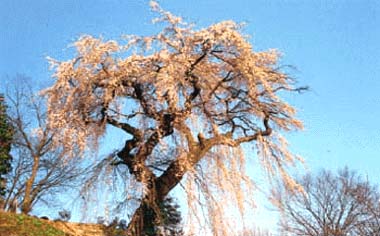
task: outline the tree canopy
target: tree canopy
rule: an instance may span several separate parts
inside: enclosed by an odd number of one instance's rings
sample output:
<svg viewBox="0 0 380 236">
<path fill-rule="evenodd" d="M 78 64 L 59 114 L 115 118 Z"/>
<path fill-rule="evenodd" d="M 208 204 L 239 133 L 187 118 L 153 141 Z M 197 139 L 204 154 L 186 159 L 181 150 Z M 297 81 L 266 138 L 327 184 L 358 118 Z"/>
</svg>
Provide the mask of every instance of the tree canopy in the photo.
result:
<svg viewBox="0 0 380 236">
<path fill-rule="evenodd" d="M 43 92 L 48 98 L 48 112 L 49 126 L 59 133 L 54 137 L 56 143 L 63 143 L 72 156 L 89 148 L 98 148 L 99 138 L 106 134 L 106 126 L 112 126 L 124 131 L 127 135 L 125 145 L 118 150 L 112 160 L 112 166 L 125 166 L 127 170 L 124 177 L 136 182 L 133 190 L 140 201 L 130 220 L 128 230 L 131 235 L 140 235 L 147 222 L 144 212 L 151 209 L 154 213 L 154 220 L 160 222 L 159 206 L 174 187 L 181 183 L 186 194 L 192 220 L 201 218 L 195 212 L 203 212 L 210 230 L 216 235 L 228 235 L 232 229 L 226 220 L 231 213 L 228 207 L 220 205 L 220 200 L 237 207 L 240 213 L 244 213 L 245 204 L 252 204 L 252 193 L 254 186 L 245 166 L 247 160 L 240 146 L 245 143 L 251 144 L 251 158 L 258 157 L 269 176 L 280 175 L 289 188 L 298 186 L 287 173 L 287 167 L 299 159 L 288 151 L 286 141 L 279 133 L 303 128 L 302 123 L 295 117 L 296 109 L 285 102 L 280 95 L 289 92 L 298 92 L 304 89 L 295 87 L 295 80 L 284 72 L 278 62 L 280 54 L 275 50 L 256 52 L 241 30 L 241 25 L 231 21 L 220 22 L 203 29 L 197 29 L 192 25 L 184 23 L 181 18 L 163 10 L 156 2 L 151 2 L 151 8 L 160 15 L 155 21 L 163 26 L 162 31 L 152 36 L 126 36 L 124 44 L 111 40 L 107 41 L 87 35 L 75 42 L 76 54 L 72 59 L 65 61 L 50 60 L 54 69 L 55 84 Z"/>
</svg>

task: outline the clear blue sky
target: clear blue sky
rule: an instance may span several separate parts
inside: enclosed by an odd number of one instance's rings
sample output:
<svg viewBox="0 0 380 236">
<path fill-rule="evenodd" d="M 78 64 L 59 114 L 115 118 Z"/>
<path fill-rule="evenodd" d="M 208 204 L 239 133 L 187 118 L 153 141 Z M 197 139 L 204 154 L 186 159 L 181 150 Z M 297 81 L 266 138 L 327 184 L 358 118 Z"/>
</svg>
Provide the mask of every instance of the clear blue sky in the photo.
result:
<svg viewBox="0 0 380 236">
<path fill-rule="evenodd" d="M 231 19 L 240 22 L 248 22 L 244 32 L 252 36 L 251 41 L 257 50 L 276 48 L 284 53 L 282 63 L 294 65 L 299 69 L 292 74 L 299 80 L 300 85 L 309 85 L 312 89 L 304 95 L 290 97 L 289 102 L 299 108 L 299 117 L 305 122 L 305 131 L 289 135 L 292 150 L 304 156 L 311 170 L 322 168 L 336 169 L 346 165 L 369 177 L 372 182 L 380 184 L 380 17 L 380 0 L 328 0 L 324 1 L 310 0 L 218 0 L 160 0 L 162 7 L 202 27 L 223 20 Z M 66 59 L 73 55 L 67 46 L 82 34 L 101 35 L 105 38 L 119 38 L 123 34 L 149 34 L 157 30 L 149 21 L 155 16 L 149 10 L 148 1 L 138 0 L 55 0 L 38 0 L 34 1 L 20 0 L 2 0 L 0 10 L 0 75 L 2 79 L 20 73 L 25 74 L 39 81 L 47 81 L 51 75 L 45 57 L 49 56 L 60 59 Z M 0 88 L 4 85 L 1 81 Z"/>
</svg>

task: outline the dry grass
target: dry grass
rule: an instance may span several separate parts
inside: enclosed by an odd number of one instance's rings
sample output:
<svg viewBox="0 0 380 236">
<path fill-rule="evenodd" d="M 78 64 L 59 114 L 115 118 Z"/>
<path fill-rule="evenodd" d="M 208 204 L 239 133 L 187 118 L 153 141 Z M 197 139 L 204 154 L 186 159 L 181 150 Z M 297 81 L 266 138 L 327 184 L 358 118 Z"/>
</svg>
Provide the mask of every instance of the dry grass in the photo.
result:
<svg viewBox="0 0 380 236">
<path fill-rule="evenodd" d="M 21 214 L 15 214 L 4 212 L 0 212 L 0 235 L 13 236 L 72 236 L 56 228 L 51 224 L 47 221 Z"/>
<path fill-rule="evenodd" d="M 29 216 L 22 214 L 16 214 L 5 212 L 0 212 L 0 236 L 106 236 L 105 227 L 100 225 L 94 224 L 68 223 L 70 222 L 54 221 L 44 220 L 34 217 Z"/>
</svg>

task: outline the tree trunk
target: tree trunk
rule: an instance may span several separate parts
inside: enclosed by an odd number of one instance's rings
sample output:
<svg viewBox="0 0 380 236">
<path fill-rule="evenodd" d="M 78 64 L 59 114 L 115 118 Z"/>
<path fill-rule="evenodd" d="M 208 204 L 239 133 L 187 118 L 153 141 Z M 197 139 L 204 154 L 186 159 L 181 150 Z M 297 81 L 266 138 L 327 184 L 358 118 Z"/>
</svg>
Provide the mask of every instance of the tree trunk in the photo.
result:
<svg viewBox="0 0 380 236">
<path fill-rule="evenodd" d="M 32 207 L 32 204 L 33 200 L 31 194 L 32 196 L 32 190 L 33 184 L 35 180 L 38 171 L 39 165 L 39 159 L 38 155 L 33 157 L 34 161 L 31 175 L 29 178 L 26 183 L 25 190 L 24 198 L 22 204 L 21 209 L 22 213 L 27 214 L 31 211 Z"/>
<path fill-rule="evenodd" d="M 172 189 L 179 184 L 183 177 L 187 172 L 190 167 L 182 165 L 183 157 L 177 159 L 171 163 L 165 172 L 160 177 L 153 177 L 152 183 L 154 183 L 137 210 L 135 212 L 127 228 L 128 236 L 159 236 L 154 231 L 154 227 L 160 220 L 160 209 L 157 208 L 164 200 Z M 190 153 L 184 158 L 194 165 L 200 160 L 209 149 L 211 145 L 204 146 L 206 147 L 194 149 L 196 155 Z"/>
<path fill-rule="evenodd" d="M 156 222 L 160 220 L 157 214 L 156 210 L 154 210 L 152 206 L 151 208 L 148 203 L 144 202 L 143 202 L 135 212 L 128 226 L 127 233 L 128 231 L 128 236 L 158 236 L 155 228 Z"/>
</svg>

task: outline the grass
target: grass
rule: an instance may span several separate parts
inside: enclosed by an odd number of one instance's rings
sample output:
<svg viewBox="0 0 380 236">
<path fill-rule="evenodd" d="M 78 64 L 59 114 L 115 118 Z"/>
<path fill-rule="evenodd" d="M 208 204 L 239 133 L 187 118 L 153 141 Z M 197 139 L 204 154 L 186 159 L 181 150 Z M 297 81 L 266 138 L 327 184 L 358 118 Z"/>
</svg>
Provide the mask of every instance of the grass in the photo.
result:
<svg viewBox="0 0 380 236">
<path fill-rule="evenodd" d="M 0 211 L 0 235 L 13 236 L 67 236 L 69 235 L 51 225 L 48 221 L 43 220 L 33 217 L 21 214 L 14 214 Z"/>
</svg>

